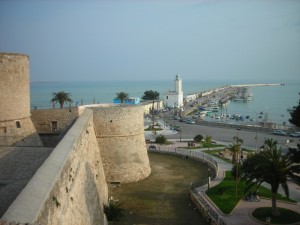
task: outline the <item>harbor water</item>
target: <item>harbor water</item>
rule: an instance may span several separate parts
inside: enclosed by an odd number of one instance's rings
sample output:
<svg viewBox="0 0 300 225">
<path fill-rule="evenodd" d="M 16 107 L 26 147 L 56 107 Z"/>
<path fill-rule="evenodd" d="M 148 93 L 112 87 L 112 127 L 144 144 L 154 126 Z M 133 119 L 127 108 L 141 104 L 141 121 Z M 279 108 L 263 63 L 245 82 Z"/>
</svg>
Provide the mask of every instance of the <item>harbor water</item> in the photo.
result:
<svg viewBox="0 0 300 225">
<path fill-rule="evenodd" d="M 129 94 L 130 97 L 142 97 L 145 90 L 150 90 L 159 91 L 161 100 L 163 97 L 163 93 L 170 90 L 174 90 L 173 80 L 163 81 L 108 81 L 86 82 L 55 82 L 31 83 L 30 89 L 31 103 L 31 108 L 52 108 L 51 98 L 53 92 L 64 91 L 70 93 L 73 101 L 72 106 L 85 104 L 98 103 L 112 103 L 117 93 L 123 91 Z M 300 81 L 298 82 L 287 82 L 282 86 L 265 86 L 251 87 L 253 94 L 252 100 L 244 101 L 232 101 L 222 108 L 220 108 L 218 114 L 238 114 L 256 119 L 258 116 L 262 119 L 266 119 L 270 122 L 289 125 L 290 114 L 287 109 L 298 105 L 300 88 Z M 204 92 L 212 89 L 229 85 L 240 84 L 255 84 L 255 82 L 247 81 L 232 82 L 224 81 L 183 80 L 183 88 L 184 96 L 195 93 Z M 275 83 L 273 82 L 256 82 L 259 83 Z"/>
</svg>

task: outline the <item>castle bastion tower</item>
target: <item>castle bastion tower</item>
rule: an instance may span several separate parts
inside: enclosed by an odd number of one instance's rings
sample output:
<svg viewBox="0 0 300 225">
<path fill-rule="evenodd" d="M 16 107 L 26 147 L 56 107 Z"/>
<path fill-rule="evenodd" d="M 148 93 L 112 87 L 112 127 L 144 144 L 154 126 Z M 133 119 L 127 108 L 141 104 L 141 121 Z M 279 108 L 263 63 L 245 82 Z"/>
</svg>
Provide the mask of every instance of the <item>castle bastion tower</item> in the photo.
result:
<svg viewBox="0 0 300 225">
<path fill-rule="evenodd" d="M 29 56 L 21 54 L 5 53 L 0 53 L 0 94 L 1 98 L 0 105 L 0 146 L 42 146 L 42 143 L 30 118 L 30 101 L 29 70 Z"/>
<path fill-rule="evenodd" d="M 123 183 L 134 182 L 145 178 L 150 175 L 151 171 L 144 135 L 144 120 L 143 116 L 144 106 L 138 105 L 114 105 L 116 106 L 104 107 L 91 107 L 93 114 L 95 131 L 102 157 L 104 170 L 106 175 L 106 180 L 110 182 L 118 182 Z"/>
</svg>

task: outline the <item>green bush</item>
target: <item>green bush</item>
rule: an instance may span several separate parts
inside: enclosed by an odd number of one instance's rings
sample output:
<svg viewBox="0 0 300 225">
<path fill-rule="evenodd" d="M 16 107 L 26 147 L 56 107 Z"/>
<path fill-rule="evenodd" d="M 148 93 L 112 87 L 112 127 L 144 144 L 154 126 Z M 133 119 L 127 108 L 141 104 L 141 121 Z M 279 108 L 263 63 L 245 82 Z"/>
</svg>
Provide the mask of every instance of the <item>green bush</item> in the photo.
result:
<svg viewBox="0 0 300 225">
<path fill-rule="evenodd" d="M 194 137 L 194 141 L 199 143 L 200 142 L 203 140 L 203 136 L 199 134 Z"/>
<path fill-rule="evenodd" d="M 117 201 L 119 200 L 114 200 L 113 197 L 110 197 L 108 201 L 108 205 L 104 205 L 104 212 L 106 215 L 108 221 L 117 221 L 122 217 L 124 216 L 122 212 L 124 210 L 121 208 L 121 204 Z"/>
<path fill-rule="evenodd" d="M 161 135 L 157 137 L 156 138 L 155 142 L 159 144 L 165 144 L 167 141 L 166 137 L 162 135 Z"/>
</svg>

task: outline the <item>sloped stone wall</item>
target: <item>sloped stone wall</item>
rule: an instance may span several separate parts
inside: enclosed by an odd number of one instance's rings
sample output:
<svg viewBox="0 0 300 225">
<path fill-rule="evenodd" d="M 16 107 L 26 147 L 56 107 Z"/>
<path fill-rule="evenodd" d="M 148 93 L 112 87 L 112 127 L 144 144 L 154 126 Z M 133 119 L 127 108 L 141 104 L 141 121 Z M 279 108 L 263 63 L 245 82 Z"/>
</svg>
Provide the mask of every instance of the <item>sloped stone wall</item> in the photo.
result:
<svg viewBox="0 0 300 225">
<path fill-rule="evenodd" d="M 108 195 L 108 191 L 100 152 L 94 131 L 93 120 L 93 115 L 91 110 L 86 109 L 80 117 L 47 159 L 3 216 L 1 220 L 12 221 L 17 221 L 22 223 L 41 224 L 107 224 L 106 218 L 103 212 L 103 204 L 107 203 Z"/>
</svg>

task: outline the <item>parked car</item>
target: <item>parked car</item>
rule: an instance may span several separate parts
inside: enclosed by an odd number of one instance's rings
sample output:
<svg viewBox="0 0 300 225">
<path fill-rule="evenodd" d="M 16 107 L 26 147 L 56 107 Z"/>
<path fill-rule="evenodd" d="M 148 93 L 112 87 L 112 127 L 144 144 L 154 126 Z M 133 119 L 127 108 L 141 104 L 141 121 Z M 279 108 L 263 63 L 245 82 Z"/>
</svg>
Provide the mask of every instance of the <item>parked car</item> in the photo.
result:
<svg viewBox="0 0 300 225">
<path fill-rule="evenodd" d="M 153 149 L 156 150 L 156 146 L 152 145 L 150 145 L 149 148 L 149 150 Z"/>
<path fill-rule="evenodd" d="M 195 121 L 191 120 L 187 120 L 186 123 L 191 124 L 195 124 Z"/>
<path fill-rule="evenodd" d="M 185 122 L 189 119 L 186 118 L 183 118 L 183 117 L 178 121 L 181 122 Z"/>
<path fill-rule="evenodd" d="M 175 128 L 176 131 L 181 131 L 181 127 L 178 125 L 176 125 Z"/>
<path fill-rule="evenodd" d="M 294 132 L 289 135 L 292 137 L 300 137 L 300 132 Z"/>
<path fill-rule="evenodd" d="M 286 135 L 286 132 L 285 132 L 281 130 L 275 130 L 274 129 L 273 134 L 278 135 L 282 135 L 282 136 Z"/>
</svg>

